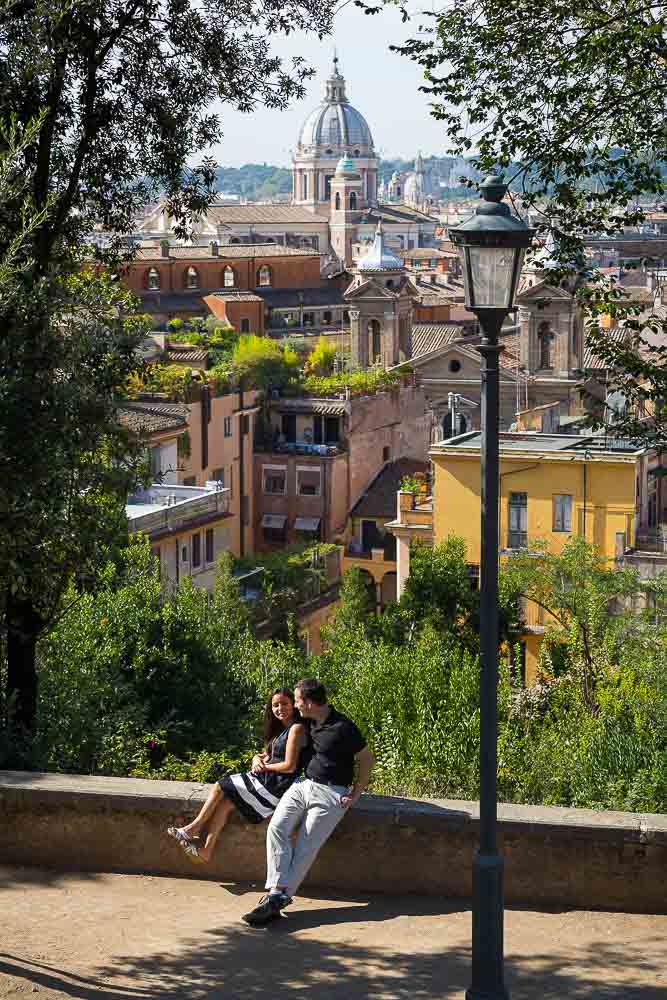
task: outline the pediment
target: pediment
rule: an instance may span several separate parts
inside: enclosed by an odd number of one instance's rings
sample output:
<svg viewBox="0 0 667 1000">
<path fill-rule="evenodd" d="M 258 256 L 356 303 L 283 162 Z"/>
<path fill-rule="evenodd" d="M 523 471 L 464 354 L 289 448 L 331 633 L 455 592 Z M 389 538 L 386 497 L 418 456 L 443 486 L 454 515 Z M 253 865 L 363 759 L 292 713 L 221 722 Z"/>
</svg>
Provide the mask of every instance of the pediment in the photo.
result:
<svg viewBox="0 0 667 1000">
<path fill-rule="evenodd" d="M 570 291 L 559 286 L 550 285 L 543 279 L 537 281 L 531 286 L 524 287 L 516 296 L 515 302 L 519 305 L 527 305 L 533 302 L 536 304 L 541 301 L 563 300 L 569 302 L 573 297 Z"/>
<path fill-rule="evenodd" d="M 448 381 L 454 383 L 458 380 L 481 380 L 481 355 L 473 348 L 457 342 L 449 344 L 417 358 L 412 358 L 406 363 L 419 374 L 420 378 L 427 382 L 431 379 Z M 517 381 L 517 372 L 509 365 L 503 365 L 501 360 L 501 382 Z M 458 361 L 461 367 L 456 371 L 452 371 L 451 366 L 452 361 Z"/>
<path fill-rule="evenodd" d="M 378 281 L 371 279 L 367 279 L 355 287 L 351 287 L 346 290 L 343 297 L 347 300 L 368 298 L 376 299 L 381 298 L 393 301 L 401 297 L 401 288 L 388 288 Z"/>
</svg>

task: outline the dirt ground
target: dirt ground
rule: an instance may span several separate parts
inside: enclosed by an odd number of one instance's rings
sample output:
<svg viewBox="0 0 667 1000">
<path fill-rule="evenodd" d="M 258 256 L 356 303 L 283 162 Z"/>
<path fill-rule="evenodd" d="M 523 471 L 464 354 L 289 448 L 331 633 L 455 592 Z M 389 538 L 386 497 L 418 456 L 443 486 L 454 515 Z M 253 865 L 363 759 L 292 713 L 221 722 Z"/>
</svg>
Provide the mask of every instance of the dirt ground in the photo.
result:
<svg viewBox="0 0 667 1000">
<path fill-rule="evenodd" d="M 281 998 L 329 1000 L 409 1000 L 462 997 L 469 982 L 470 911 L 467 901 L 361 895 L 355 898 L 312 893 L 295 901 L 285 917 L 265 930 L 250 930 L 238 918 L 256 903 L 260 889 L 195 879 L 103 874 L 69 874 L 29 868 L 0 868 L 2 931 L 0 947 L 0 998 L 39 993 L 41 1000 L 176 1000 Z M 507 982 L 512 1000 L 582 998 L 606 1000 L 664 1000 L 667 996 L 667 916 L 634 915 L 568 910 L 538 911 L 511 906 L 506 913 Z"/>
</svg>

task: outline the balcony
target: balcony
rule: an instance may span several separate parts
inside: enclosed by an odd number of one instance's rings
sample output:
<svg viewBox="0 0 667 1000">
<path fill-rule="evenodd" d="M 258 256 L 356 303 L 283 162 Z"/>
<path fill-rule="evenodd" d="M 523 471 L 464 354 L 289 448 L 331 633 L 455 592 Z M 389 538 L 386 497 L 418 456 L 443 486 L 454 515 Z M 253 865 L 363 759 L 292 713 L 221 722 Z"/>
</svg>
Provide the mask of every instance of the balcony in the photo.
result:
<svg viewBox="0 0 667 1000">
<path fill-rule="evenodd" d="M 278 442 L 273 435 L 264 435 L 260 434 L 255 437 L 254 446 L 256 452 L 286 455 L 322 457 L 334 457 L 347 452 L 347 446 L 344 440 L 328 444 L 314 444 L 306 441 Z"/>
</svg>

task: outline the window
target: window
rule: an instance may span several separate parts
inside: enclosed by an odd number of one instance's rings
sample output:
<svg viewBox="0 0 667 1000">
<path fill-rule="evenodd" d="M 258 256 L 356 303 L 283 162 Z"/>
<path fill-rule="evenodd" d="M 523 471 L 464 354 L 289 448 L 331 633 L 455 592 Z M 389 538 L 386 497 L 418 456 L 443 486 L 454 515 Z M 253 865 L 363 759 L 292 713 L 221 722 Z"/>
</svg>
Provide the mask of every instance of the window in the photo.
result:
<svg viewBox="0 0 667 1000">
<path fill-rule="evenodd" d="M 154 447 L 149 449 L 150 474 L 153 480 L 159 480 L 162 474 L 161 457 L 161 451 L 160 447 Z"/>
<path fill-rule="evenodd" d="M 382 459 L 384 463 L 390 461 L 391 451 L 390 446 L 384 446 L 383 450 Z"/>
<path fill-rule="evenodd" d="M 297 495 L 306 496 L 320 496 L 320 468 L 315 468 L 297 467 Z"/>
<path fill-rule="evenodd" d="M 193 534 L 191 541 L 192 547 L 192 568 L 198 568 L 201 564 L 201 533 Z"/>
<path fill-rule="evenodd" d="M 154 268 L 150 268 L 148 272 L 148 288 L 151 290 L 160 290 L 160 276 L 158 271 Z"/>
<path fill-rule="evenodd" d="M 449 371 L 453 373 L 458 373 L 461 369 L 461 362 L 457 359 L 453 359 L 449 364 Z"/>
<path fill-rule="evenodd" d="M 246 318 L 242 318 L 240 322 L 240 333 L 248 333 L 250 329 L 249 320 Z"/>
<path fill-rule="evenodd" d="M 540 369 L 551 369 L 552 365 L 551 352 L 551 346 L 554 336 L 549 326 L 548 322 L 542 322 L 538 330 Z"/>
<path fill-rule="evenodd" d="M 308 198 L 308 175 L 304 173 L 302 175 L 302 199 L 305 200 Z"/>
<path fill-rule="evenodd" d="M 214 561 L 214 529 L 207 529 L 205 533 L 205 560 L 208 565 Z"/>
<path fill-rule="evenodd" d="M 223 271 L 223 286 L 226 288 L 233 288 L 235 285 L 235 274 L 234 269 L 230 266 L 226 266 Z"/>
<path fill-rule="evenodd" d="M 655 528 L 657 524 L 657 477 L 654 475 L 648 477 L 647 492 L 647 520 L 649 528 Z"/>
<path fill-rule="evenodd" d="M 393 288 L 394 286 L 394 280 L 392 279 L 388 279 L 386 282 L 386 287 L 389 288 Z"/>
<path fill-rule="evenodd" d="M 197 289 L 199 286 L 199 277 L 197 269 L 192 266 L 189 266 L 186 271 L 185 276 L 185 280 L 186 288 L 191 289 Z"/>
<path fill-rule="evenodd" d="M 370 362 L 373 363 L 378 359 L 381 354 L 381 326 L 379 320 L 371 319 L 368 324 L 368 329 L 370 342 L 369 344 Z"/>
<path fill-rule="evenodd" d="M 357 207 L 357 196 L 355 192 L 350 193 L 350 210 L 355 211 Z"/>
<path fill-rule="evenodd" d="M 286 475 L 287 471 L 286 467 L 263 466 L 263 490 L 264 494 L 273 494 L 282 495 L 286 494 Z"/>
<path fill-rule="evenodd" d="M 232 436 L 232 420 L 231 416 L 229 416 L 224 418 L 223 425 L 223 429 L 224 437 L 228 438 Z"/>
<path fill-rule="evenodd" d="M 312 312 L 304 312 L 303 317 L 303 326 L 313 326 L 315 322 L 315 314 Z"/>
<path fill-rule="evenodd" d="M 257 272 L 257 285 L 261 287 L 269 287 L 272 283 L 272 275 L 271 268 L 267 265 L 262 265 Z"/>
<path fill-rule="evenodd" d="M 335 196 L 335 209 L 340 211 L 341 203 L 340 193 L 337 192 Z"/>
<path fill-rule="evenodd" d="M 182 485 L 187 486 L 196 486 L 196 476 L 188 476 L 183 479 Z"/>
<path fill-rule="evenodd" d="M 224 467 L 218 467 L 213 469 L 212 470 L 210 476 L 211 481 L 217 482 L 224 486 Z"/>
<path fill-rule="evenodd" d="M 511 549 L 517 549 L 527 547 L 527 493 L 523 492 L 517 493 L 510 493 L 509 500 L 509 520 L 508 547 Z"/>
<path fill-rule="evenodd" d="M 553 500 L 553 530 L 560 532 L 571 532 L 572 528 L 572 511 L 573 497 L 570 495 L 554 495 Z"/>
<path fill-rule="evenodd" d="M 188 562 L 188 550 L 187 546 L 182 546 L 181 553 L 181 560 L 184 564 Z"/>
<path fill-rule="evenodd" d="M 331 311 L 325 311 L 323 314 L 323 323 L 326 324 L 331 324 L 332 320 L 332 315 Z"/>
<path fill-rule="evenodd" d="M 325 439 L 324 443 L 329 444 L 337 444 L 340 439 L 340 417 L 326 417 L 324 425 L 324 435 Z"/>
</svg>

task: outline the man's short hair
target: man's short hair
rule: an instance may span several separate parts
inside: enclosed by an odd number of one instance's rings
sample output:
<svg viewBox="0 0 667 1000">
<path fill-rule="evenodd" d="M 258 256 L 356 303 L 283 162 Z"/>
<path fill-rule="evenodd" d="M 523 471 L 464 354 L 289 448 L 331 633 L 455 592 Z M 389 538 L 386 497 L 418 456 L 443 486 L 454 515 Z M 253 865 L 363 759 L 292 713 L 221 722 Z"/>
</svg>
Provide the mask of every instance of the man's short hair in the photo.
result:
<svg viewBox="0 0 667 1000">
<path fill-rule="evenodd" d="M 311 701 L 316 704 L 323 705 L 327 703 L 327 696 L 325 686 L 316 678 L 301 679 L 294 687 L 299 690 L 303 699 Z"/>
</svg>

